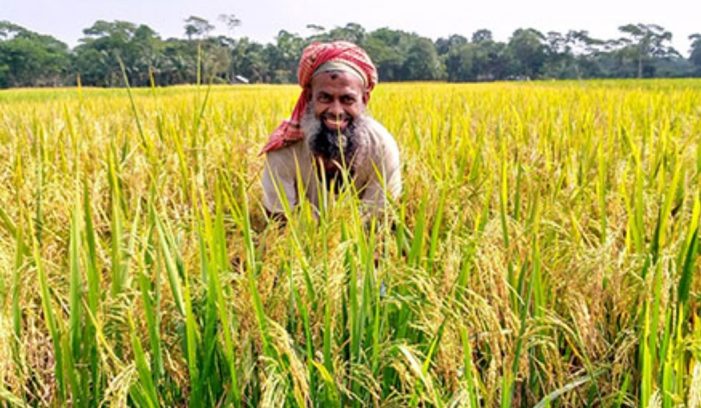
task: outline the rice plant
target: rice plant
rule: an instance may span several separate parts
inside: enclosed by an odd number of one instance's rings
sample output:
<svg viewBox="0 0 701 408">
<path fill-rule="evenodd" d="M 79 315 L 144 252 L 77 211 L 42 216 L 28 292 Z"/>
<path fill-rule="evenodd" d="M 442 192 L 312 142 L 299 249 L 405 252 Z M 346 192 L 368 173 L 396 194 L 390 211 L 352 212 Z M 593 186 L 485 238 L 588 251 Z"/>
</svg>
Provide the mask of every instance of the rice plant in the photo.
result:
<svg viewBox="0 0 701 408">
<path fill-rule="evenodd" d="M 289 209 L 285 227 L 263 215 L 259 177 L 264 162 L 258 153 L 270 130 L 286 116 L 299 91 L 293 86 L 194 86 L 142 89 L 13 90 L 0 92 L 0 399 L 7 406 L 302 406 L 571 407 L 592 406 L 647 407 L 701 406 L 701 287 L 698 262 L 701 207 L 701 80 L 653 80 L 474 84 L 382 84 L 373 95 L 369 111 L 395 135 L 402 153 L 404 193 L 380 219 L 368 223 L 352 190 L 324 194 L 318 219 L 308 203 Z"/>
</svg>

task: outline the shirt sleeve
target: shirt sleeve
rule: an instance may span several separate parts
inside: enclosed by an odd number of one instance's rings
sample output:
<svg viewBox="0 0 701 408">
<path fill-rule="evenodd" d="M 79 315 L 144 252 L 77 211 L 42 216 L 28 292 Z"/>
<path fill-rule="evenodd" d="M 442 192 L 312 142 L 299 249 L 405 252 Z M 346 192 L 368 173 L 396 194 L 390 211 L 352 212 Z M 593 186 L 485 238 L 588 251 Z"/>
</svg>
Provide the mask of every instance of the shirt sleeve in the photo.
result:
<svg viewBox="0 0 701 408">
<path fill-rule="evenodd" d="M 381 147 L 382 151 L 378 159 L 373 164 L 368 181 L 361 196 L 362 202 L 365 212 L 369 213 L 376 214 L 382 211 L 387 203 L 389 197 L 394 200 L 400 196 L 402 188 L 401 169 L 399 150 L 396 143 L 388 132 L 382 139 Z"/>
<path fill-rule="evenodd" d="M 264 166 L 262 179 L 263 195 L 263 204 L 266 210 L 274 214 L 280 214 L 285 212 L 284 200 L 288 202 L 290 208 L 294 208 L 297 204 L 297 195 L 294 166 L 290 164 L 295 162 L 291 149 L 283 149 L 267 153 Z"/>
</svg>

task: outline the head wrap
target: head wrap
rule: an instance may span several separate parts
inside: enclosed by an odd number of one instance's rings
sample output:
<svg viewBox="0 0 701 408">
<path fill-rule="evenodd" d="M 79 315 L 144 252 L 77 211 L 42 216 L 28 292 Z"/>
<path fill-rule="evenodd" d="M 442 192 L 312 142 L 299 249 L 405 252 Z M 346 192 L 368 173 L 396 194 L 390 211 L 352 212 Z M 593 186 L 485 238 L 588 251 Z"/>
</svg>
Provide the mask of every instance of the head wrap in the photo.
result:
<svg viewBox="0 0 701 408">
<path fill-rule="evenodd" d="M 306 110 L 311 91 L 310 86 L 312 79 L 316 73 L 325 72 L 332 70 L 344 70 L 360 77 L 363 81 L 368 92 L 372 91 L 378 80 L 377 71 L 366 52 L 356 45 L 345 41 L 338 41 L 329 43 L 314 42 L 305 48 L 301 57 L 298 70 L 298 83 L 303 89 L 297 101 L 291 116 L 288 120 L 283 121 L 270 136 L 261 153 L 265 153 L 282 148 L 305 137 L 300 127 L 300 121 Z"/>
</svg>

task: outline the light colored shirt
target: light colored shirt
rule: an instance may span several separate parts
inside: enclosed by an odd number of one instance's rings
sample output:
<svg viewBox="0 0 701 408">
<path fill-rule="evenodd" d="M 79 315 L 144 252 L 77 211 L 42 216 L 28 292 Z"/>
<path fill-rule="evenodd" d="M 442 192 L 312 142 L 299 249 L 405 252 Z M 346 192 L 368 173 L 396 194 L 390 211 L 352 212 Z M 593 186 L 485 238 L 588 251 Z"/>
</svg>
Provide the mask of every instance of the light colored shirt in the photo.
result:
<svg viewBox="0 0 701 408">
<path fill-rule="evenodd" d="M 353 182 L 361 200 L 364 212 L 376 214 L 383 210 L 389 198 L 395 199 L 400 195 L 402 187 L 399 150 L 393 137 L 380 123 L 370 117 L 366 117 L 364 126 L 356 131 L 358 146 L 351 164 Z M 303 194 L 317 210 L 319 206 L 320 188 L 326 188 L 319 179 L 313 155 L 305 139 L 284 148 L 267 153 L 262 178 L 264 207 L 271 213 L 283 213 L 284 209 L 280 194 L 284 196 L 292 209 L 297 205 Z M 298 186 L 299 180 L 304 185 Z"/>
</svg>

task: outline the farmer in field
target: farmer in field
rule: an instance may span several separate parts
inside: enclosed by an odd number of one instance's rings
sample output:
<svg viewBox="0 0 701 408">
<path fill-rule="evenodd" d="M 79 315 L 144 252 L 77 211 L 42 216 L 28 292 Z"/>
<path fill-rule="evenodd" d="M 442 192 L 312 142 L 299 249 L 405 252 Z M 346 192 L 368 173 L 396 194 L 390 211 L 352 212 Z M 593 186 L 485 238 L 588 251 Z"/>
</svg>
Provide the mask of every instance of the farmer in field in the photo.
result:
<svg viewBox="0 0 701 408">
<path fill-rule="evenodd" d="M 266 159 L 262 177 L 263 203 L 269 215 L 283 219 L 285 198 L 292 208 L 306 197 L 318 209 L 319 188 L 336 192 L 345 179 L 353 183 L 366 214 L 379 214 L 390 198 L 396 198 L 401 191 L 400 159 L 397 145 L 391 134 L 379 123 L 367 114 L 366 107 L 378 78 L 376 68 L 364 50 L 349 42 L 338 41 L 330 43 L 313 43 L 303 51 L 298 70 L 298 81 L 303 90 L 289 120 L 284 121 L 272 134 L 262 151 Z"/>
</svg>

